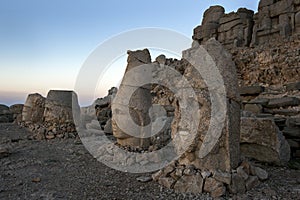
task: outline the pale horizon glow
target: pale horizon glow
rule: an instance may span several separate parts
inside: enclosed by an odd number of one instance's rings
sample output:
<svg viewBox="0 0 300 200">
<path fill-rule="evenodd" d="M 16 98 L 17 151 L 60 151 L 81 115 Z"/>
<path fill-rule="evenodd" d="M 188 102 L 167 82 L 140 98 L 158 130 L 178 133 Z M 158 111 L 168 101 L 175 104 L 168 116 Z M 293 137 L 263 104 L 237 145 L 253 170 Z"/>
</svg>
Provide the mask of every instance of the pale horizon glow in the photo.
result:
<svg viewBox="0 0 300 200">
<path fill-rule="evenodd" d="M 193 29 L 201 23 L 204 11 L 212 5 L 222 5 L 227 13 L 243 7 L 257 11 L 258 1 L 246 1 L 238 0 L 233 2 L 222 0 L 213 1 L 209 0 L 198 1 L 190 0 L 185 1 L 157 0 L 142 3 L 138 0 L 126 1 L 119 1 L 115 0 L 105 1 L 92 0 L 87 2 L 82 0 L 74 1 L 67 0 L 63 1 L 57 0 L 48 1 L 30 0 L 2 0 L 0 4 L 0 66 L 1 70 L 0 77 L 0 104 L 12 105 L 18 103 L 24 103 L 28 94 L 37 93 L 46 96 L 49 90 L 55 89 L 62 90 L 74 90 L 77 75 L 86 59 L 97 46 L 112 36 L 128 30 L 145 27 L 154 27 L 170 29 L 178 32 L 191 38 Z M 105 96 L 109 88 L 117 86 L 123 75 L 126 65 L 126 51 L 124 55 L 115 61 L 99 82 L 95 93 L 79 97 L 81 105 L 90 105 L 94 99 Z M 174 55 L 156 50 L 151 50 L 152 61 L 162 53 L 169 57 L 177 57 Z"/>
</svg>

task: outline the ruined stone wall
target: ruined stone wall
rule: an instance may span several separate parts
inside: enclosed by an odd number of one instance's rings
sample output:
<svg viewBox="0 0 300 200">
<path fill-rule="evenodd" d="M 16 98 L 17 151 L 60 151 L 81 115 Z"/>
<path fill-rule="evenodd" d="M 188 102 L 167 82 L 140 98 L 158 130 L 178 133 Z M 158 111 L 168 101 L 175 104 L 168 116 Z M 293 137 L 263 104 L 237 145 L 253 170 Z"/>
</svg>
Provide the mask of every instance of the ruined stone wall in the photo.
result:
<svg viewBox="0 0 300 200">
<path fill-rule="evenodd" d="M 40 140 L 44 139 L 65 138 L 75 138 L 77 135 L 76 128 L 74 123 L 76 119 L 72 116 L 78 116 L 80 113 L 80 108 L 78 102 L 77 95 L 72 91 L 62 91 L 52 90 L 48 92 L 47 99 L 39 94 L 32 94 L 28 95 L 27 99 L 22 111 L 22 119 L 19 123 L 20 125 L 28 128 L 33 133 L 32 138 Z"/>
<path fill-rule="evenodd" d="M 198 41 L 202 43 L 206 41 L 212 37 L 214 37 L 220 42 L 227 48 L 249 46 L 251 42 L 252 32 L 254 21 L 253 23 L 253 18 L 254 12 L 250 10 L 243 8 L 239 9 L 237 12 L 233 12 L 226 15 L 224 8 L 220 6 L 213 6 L 208 9 L 205 13 L 203 19 L 202 25 L 194 29 L 194 34 L 193 39 Z"/>
<path fill-rule="evenodd" d="M 204 14 L 202 24 L 194 29 L 194 34 L 193 39 L 202 43 L 213 37 L 214 37 L 224 45 L 228 49 L 235 47 L 243 47 L 256 46 L 276 41 L 290 38 L 292 36 L 298 36 L 300 33 L 300 0 L 261 0 L 259 4 L 258 11 L 255 15 L 253 11 L 241 7 L 237 12 L 226 14 L 224 8 L 220 6 L 211 6 Z"/>
<path fill-rule="evenodd" d="M 300 119 L 299 106 L 300 54 L 300 0 L 260 0 L 258 8 L 258 12 L 254 14 L 253 12 L 246 9 L 240 9 L 236 12 L 226 14 L 223 8 L 219 6 L 210 7 L 204 14 L 202 25 L 195 28 L 193 39 L 202 43 L 211 37 L 215 37 L 219 41 L 230 51 L 237 67 L 239 82 L 239 86 L 244 90 L 241 94 L 243 98 L 243 110 L 251 112 L 252 119 L 242 118 L 241 141 L 242 153 L 265 162 L 273 162 L 278 163 L 288 160 L 288 149 L 286 143 L 281 138 L 283 133 L 289 144 L 292 158 L 298 158 L 300 145 L 299 142 L 299 126 L 297 125 Z M 255 131 L 262 132 L 264 126 L 272 126 L 273 132 L 265 137 L 270 137 L 273 144 L 267 143 L 261 146 L 262 137 L 254 139 Z M 285 105 L 277 104 L 270 107 L 267 102 L 285 102 Z M 263 156 L 263 152 L 269 152 L 271 156 Z M 252 149 L 256 149 L 259 153 L 255 153 Z M 264 132 L 268 135 L 268 130 Z M 252 132 L 252 137 L 248 137 Z M 273 127 L 276 123 L 277 128 Z M 252 125 L 252 129 L 248 128 Z"/>
<path fill-rule="evenodd" d="M 263 44 L 271 41 L 275 39 L 279 39 L 288 38 L 293 35 L 296 35 L 300 33 L 299 25 L 300 21 L 299 22 L 300 8 L 300 0 L 261 0 L 259 4 L 258 11 L 254 17 L 255 24 L 253 28 L 252 45 L 258 45 Z"/>
<path fill-rule="evenodd" d="M 231 53 L 238 69 L 239 81 L 240 86 L 262 85 L 266 86 L 273 85 L 282 85 L 300 80 L 300 51 L 299 47 L 300 43 L 300 0 L 261 0 L 258 8 L 258 12 L 254 14 L 254 12 L 243 8 L 237 9 L 239 11 L 226 14 L 224 8 L 220 6 L 212 6 L 204 13 L 202 25 L 195 28 L 193 39 L 202 43 L 211 38 L 214 37 L 226 47 Z"/>
<path fill-rule="evenodd" d="M 290 148 L 291 157 L 296 158 L 300 158 L 300 82 L 288 84 L 282 87 L 280 86 L 276 87 L 274 86 L 269 87 L 255 86 L 250 86 L 241 88 L 241 94 L 243 101 L 243 111 L 249 112 L 246 116 L 250 114 L 252 117 L 266 120 L 271 120 L 278 126 L 274 129 L 273 134 L 277 134 L 278 132 L 286 138 Z M 260 128 L 254 123 L 248 123 L 247 125 L 244 119 L 245 124 L 244 129 L 241 130 L 241 148 L 245 155 L 253 154 L 249 157 L 255 157 L 263 161 L 268 162 L 272 160 L 273 163 L 277 163 L 281 161 L 287 161 L 289 151 L 283 141 L 283 139 L 276 140 L 273 136 L 270 137 L 265 134 L 260 136 L 256 135 L 254 130 L 264 130 L 267 134 L 272 128 L 266 124 Z M 273 159 L 276 151 L 281 153 L 276 153 L 277 157 L 281 157 L 284 159 Z M 255 138 L 255 135 L 257 136 L 255 142 L 253 139 L 249 140 L 250 131 L 252 134 L 251 138 Z M 269 138 L 269 142 L 261 142 L 265 140 L 261 136 Z M 268 145 L 271 147 L 268 154 L 266 148 Z M 275 142 L 273 145 L 270 143 Z M 251 149 L 248 148 L 252 145 Z M 253 151 L 254 148 L 257 152 Z"/>
</svg>

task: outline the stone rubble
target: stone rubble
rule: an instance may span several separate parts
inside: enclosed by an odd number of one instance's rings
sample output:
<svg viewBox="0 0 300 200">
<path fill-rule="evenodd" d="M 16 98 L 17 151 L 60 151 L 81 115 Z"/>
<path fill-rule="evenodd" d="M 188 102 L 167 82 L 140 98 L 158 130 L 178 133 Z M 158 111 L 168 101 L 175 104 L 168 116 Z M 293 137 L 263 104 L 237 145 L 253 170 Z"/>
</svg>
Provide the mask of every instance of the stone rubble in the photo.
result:
<svg viewBox="0 0 300 200">
<path fill-rule="evenodd" d="M 242 118 L 241 141 L 241 149 L 244 154 L 261 161 L 273 163 L 285 163 L 289 161 L 289 157 L 296 158 L 300 158 L 300 91 L 297 87 L 300 82 L 290 83 L 283 86 L 261 87 L 264 89 L 254 94 L 250 89 L 255 86 L 242 87 L 242 95 L 243 110 L 253 113 L 251 118 Z M 290 146 L 290 157 L 289 154 L 289 150 L 288 146 Z M 269 140 L 263 139 L 265 138 L 269 138 Z"/>
<path fill-rule="evenodd" d="M 32 137 L 33 139 L 42 140 L 46 139 L 50 140 L 56 138 L 77 138 L 77 133 L 75 124 L 76 116 L 80 115 L 80 108 L 78 104 L 77 96 L 74 92 L 70 91 L 65 91 L 51 90 L 48 94 L 46 99 L 39 94 L 32 94 L 28 95 L 26 102 L 24 105 L 22 113 L 22 121 L 18 123 L 24 127 L 28 128 L 33 134 Z"/>
<path fill-rule="evenodd" d="M 112 102 L 118 90 L 117 88 L 113 87 L 108 91 L 108 95 L 102 98 L 100 98 L 96 99 L 92 105 L 87 107 L 82 107 L 81 110 L 81 120 L 82 126 L 91 132 L 95 133 L 99 133 L 99 130 L 104 131 L 104 133 L 108 134 L 112 134 L 112 125 L 111 120 L 112 116 L 111 107 Z"/>
<path fill-rule="evenodd" d="M 22 116 L 23 106 L 25 105 L 21 104 L 16 104 L 12 105 L 9 107 L 5 105 L 0 104 L 0 123 L 8 123 L 12 122 L 17 123 L 22 121 Z"/>
<path fill-rule="evenodd" d="M 243 194 L 247 191 L 259 185 L 261 181 L 265 181 L 268 177 L 268 173 L 263 169 L 254 165 L 247 161 L 243 161 L 238 168 L 238 170 L 233 170 L 229 172 L 221 172 L 220 170 L 214 171 L 202 171 L 194 166 L 181 165 L 177 162 L 173 163 L 169 165 L 163 169 L 157 172 L 152 175 L 153 180 L 164 186 L 168 188 L 174 189 L 180 192 L 187 192 L 197 194 L 205 192 L 210 194 L 214 198 L 220 197 L 228 194 L 228 192 L 232 194 Z M 179 171 L 184 171 L 192 167 L 196 170 L 192 174 L 176 173 L 179 168 Z"/>
<path fill-rule="evenodd" d="M 277 148 L 278 158 L 276 163 L 286 163 L 289 159 L 286 142 L 283 140 L 287 140 L 291 148 L 291 158 L 299 158 L 299 138 L 300 130 L 298 125 L 300 108 L 299 103 L 300 95 L 299 91 L 300 87 L 300 69 L 299 65 L 300 61 L 299 53 L 300 35 L 299 21 L 300 11 L 300 1 L 296 0 L 261 0 L 258 9 L 258 13 L 242 8 L 235 12 L 225 14 L 225 10 L 220 6 L 212 6 L 205 12 L 201 26 L 195 27 L 193 39 L 201 43 L 201 44 L 213 37 L 217 39 L 232 55 L 236 65 L 239 80 L 240 92 L 243 104 L 242 109 L 250 112 L 242 112 L 247 117 L 266 118 L 265 123 L 269 119 L 274 120 L 279 129 L 282 134 L 277 131 L 273 132 L 273 138 L 279 141 L 278 146 L 271 148 Z M 245 144 L 242 149 L 245 150 L 245 145 L 250 145 L 249 150 L 255 147 L 256 144 Z M 259 132 L 261 136 L 265 133 L 264 128 L 261 128 Z M 273 151 L 270 147 L 267 152 Z M 284 135 L 285 139 L 280 135 Z"/>
</svg>

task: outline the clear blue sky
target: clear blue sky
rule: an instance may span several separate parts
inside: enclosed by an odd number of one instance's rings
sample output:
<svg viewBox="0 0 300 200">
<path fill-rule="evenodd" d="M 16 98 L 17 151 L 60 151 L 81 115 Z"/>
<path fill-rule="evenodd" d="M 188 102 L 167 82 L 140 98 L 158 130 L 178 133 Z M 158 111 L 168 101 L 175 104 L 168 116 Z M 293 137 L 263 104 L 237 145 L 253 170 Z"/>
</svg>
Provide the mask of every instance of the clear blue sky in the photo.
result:
<svg viewBox="0 0 300 200">
<path fill-rule="evenodd" d="M 73 89 L 76 77 L 83 63 L 88 56 L 100 43 L 114 35 L 127 30 L 144 27 L 157 27 L 171 29 L 191 37 L 193 28 L 201 23 L 203 12 L 211 5 L 222 5 L 227 12 L 234 11 L 241 7 L 245 7 L 253 10 L 257 9 L 258 1 L 240 0 L 231 1 L 225 0 L 158 0 L 145 1 L 137 0 L 90 0 L 86 1 L 80 0 L 0 0 L 0 7 L 0 103 L 11 104 L 25 101 L 27 94 L 36 92 L 46 95 L 49 89 Z"/>
</svg>

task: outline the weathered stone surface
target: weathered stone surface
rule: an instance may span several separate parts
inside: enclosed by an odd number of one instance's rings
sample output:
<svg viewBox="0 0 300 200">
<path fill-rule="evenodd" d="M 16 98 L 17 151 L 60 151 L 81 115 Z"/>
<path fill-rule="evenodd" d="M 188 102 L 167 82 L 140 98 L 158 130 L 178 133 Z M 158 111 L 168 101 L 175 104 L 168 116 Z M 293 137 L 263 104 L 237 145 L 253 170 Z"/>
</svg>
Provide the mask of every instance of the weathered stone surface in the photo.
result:
<svg viewBox="0 0 300 200">
<path fill-rule="evenodd" d="M 0 114 L 3 115 L 9 113 L 9 107 L 5 105 L 1 104 L 0 105 Z"/>
<path fill-rule="evenodd" d="M 256 176 L 261 180 L 264 181 L 268 179 L 268 173 L 263 169 L 259 167 L 251 167 L 251 174 L 255 175 Z"/>
<path fill-rule="evenodd" d="M 127 105 L 123 103 L 124 97 L 121 95 L 126 95 L 127 91 L 134 86 L 126 85 L 123 80 L 120 86 L 119 90 L 116 95 L 116 100 L 112 104 L 112 110 L 113 114 L 112 123 L 113 133 L 116 138 L 118 143 L 123 146 L 128 146 L 140 148 L 148 148 L 150 145 L 150 138 L 143 138 L 144 131 L 145 131 L 143 127 L 149 124 L 150 120 L 148 112 L 152 104 L 152 97 L 150 92 L 151 88 L 149 87 L 135 87 L 135 91 L 130 98 L 129 104 Z M 134 51 L 128 51 L 128 57 L 127 62 L 128 62 L 125 74 L 134 68 L 142 65 L 151 63 L 151 57 L 149 51 L 146 49 L 142 50 Z M 124 127 L 128 125 L 128 130 L 135 132 L 130 134 L 140 136 L 140 138 L 132 136 L 120 129 L 119 124 L 115 123 L 118 121 L 118 123 L 122 123 Z M 139 130 L 129 127 L 128 120 L 133 120 L 136 125 L 140 126 Z M 123 116 L 125 114 L 119 112 L 124 108 L 129 108 L 130 116 Z M 142 78 L 137 76 L 142 76 L 145 74 L 134 74 L 135 78 Z M 123 120 L 116 120 L 119 119 L 122 117 Z"/>
<path fill-rule="evenodd" d="M 264 91 L 264 87 L 260 86 L 247 86 L 239 88 L 240 94 L 241 95 L 257 95 L 263 92 Z"/>
<path fill-rule="evenodd" d="M 294 97 L 285 97 L 283 98 L 279 98 L 271 99 L 267 105 L 267 107 L 272 108 L 276 108 L 292 106 L 296 106 L 300 105 L 300 100 L 298 98 Z"/>
<path fill-rule="evenodd" d="M 104 127 L 104 133 L 111 134 L 113 134 L 112 127 L 112 122 L 110 118 L 106 123 L 106 125 Z"/>
<path fill-rule="evenodd" d="M 27 122 L 34 123 L 42 123 L 43 121 L 44 112 L 45 108 L 45 98 L 43 97 L 39 94 L 35 93 L 36 94 L 29 94 L 24 105 L 22 113 L 22 121 Z"/>
<path fill-rule="evenodd" d="M 264 106 L 266 106 L 268 104 L 269 100 L 270 99 L 262 98 L 257 98 L 252 100 L 246 103 L 251 104 L 258 104 Z"/>
<path fill-rule="evenodd" d="M 196 173 L 196 169 L 194 165 L 190 165 L 186 166 L 187 167 L 183 170 L 183 174 L 189 176 L 195 175 Z"/>
<path fill-rule="evenodd" d="M 102 129 L 104 130 L 106 125 L 109 121 L 112 117 L 111 104 L 117 93 L 118 89 L 114 87 L 113 87 L 108 91 L 108 95 L 102 98 L 100 98 L 96 99 L 94 103 L 86 109 L 90 110 L 86 113 L 86 115 L 94 117 L 96 116 Z M 108 123 L 108 128 L 110 127 Z M 108 131 L 110 130 L 105 130 Z"/>
<path fill-rule="evenodd" d="M 9 110 L 11 110 L 9 111 L 13 114 L 13 118 L 14 122 L 21 122 L 22 120 L 22 113 L 24 105 L 22 104 L 17 104 L 10 106 Z"/>
<path fill-rule="evenodd" d="M 227 173 L 219 171 L 215 171 L 213 174 L 213 178 L 217 180 L 218 181 L 219 181 L 228 185 L 231 183 L 231 174 L 229 173 Z"/>
<path fill-rule="evenodd" d="M 240 168 L 241 166 L 245 172 L 249 175 L 250 175 L 250 171 L 251 165 L 248 161 L 244 161 L 240 164 Z"/>
<path fill-rule="evenodd" d="M 54 139 L 55 137 L 62 138 L 75 138 L 77 135 L 75 124 L 75 119 L 78 123 L 80 119 L 80 108 L 78 104 L 77 96 L 74 92 L 70 91 L 61 91 L 51 90 L 48 94 L 47 99 L 38 94 L 33 94 L 29 95 L 23 108 L 22 115 L 22 122 L 18 124 L 29 129 L 33 134 L 31 137 L 38 140 L 47 139 Z"/>
<path fill-rule="evenodd" d="M 71 91 L 50 90 L 48 93 L 45 103 L 45 109 L 43 117 L 45 122 L 61 124 L 70 123 L 74 123 L 73 113 L 75 115 L 80 113 L 80 108 L 78 102 L 77 95 L 72 91 Z"/>
<path fill-rule="evenodd" d="M 300 18 L 299 1 L 271 1 L 266 2 L 261 0 L 258 12 L 254 17 L 253 36 L 251 40 L 251 44 L 253 48 L 233 48 L 231 52 L 238 67 L 238 72 L 240 75 L 240 85 L 245 86 L 262 85 L 270 88 L 264 94 L 262 91 L 256 92 L 252 95 L 244 95 L 247 102 L 246 109 L 256 113 L 261 110 L 260 106 L 253 106 L 247 104 L 259 104 L 264 107 L 263 114 L 257 114 L 257 117 L 273 117 L 279 115 L 286 118 L 299 115 L 299 102 L 293 100 L 288 103 L 278 104 L 270 109 L 266 109 L 268 102 L 252 102 L 250 101 L 258 95 L 263 96 L 272 96 L 270 99 L 282 98 L 288 96 L 299 99 L 299 87 L 300 73 L 298 65 L 299 61 L 299 48 Z M 237 20 L 237 13 L 227 14 L 227 17 L 221 17 L 219 22 L 219 30 L 222 26 L 220 24 L 225 23 L 222 31 L 227 30 L 231 25 L 240 26 Z M 285 130 L 284 135 L 293 138 L 298 135 L 299 130 L 294 127 L 288 127 L 283 124 L 279 125 L 280 130 Z M 225 36 L 227 35 L 218 30 L 218 39 L 227 49 L 231 49 L 233 42 L 228 45 L 230 38 Z M 285 88 L 281 88 L 281 92 L 272 86 L 279 87 L 285 84 Z M 230 36 L 237 30 L 233 28 L 230 31 Z M 292 147 L 292 156 L 296 150 Z M 298 146 L 293 142 L 294 146 Z M 280 108 L 282 105 L 284 109 Z"/>
<path fill-rule="evenodd" d="M 224 8 L 219 6 L 211 6 L 204 14 L 202 24 L 194 29 L 193 39 L 198 41 L 201 43 L 206 41 L 212 37 L 217 39 L 224 45 L 229 48 L 235 47 L 246 46 L 250 45 L 252 35 L 253 25 L 253 16 L 254 12 L 250 10 L 243 8 L 239 9 L 236 13 L 232 13 L 226 14 Z"/>
<path fill-rule="evenodd" d="M 207 178 L 205 181 L 204 187 L 204 191 L 210 193 L 210 195 L 214 198 L 220 197 L 224 195 L 226 191 L 226 189 L 223 183 L 220 182 L 213 178 Z"/>
<path fill-rule="evenodd" d="M 241 150 L 242 154 L 248 157 L 264 162 L 279 164 L 283 164 L 289 161 L 290 157 L 290 148 L 287 142 L 282 134 L 277 127 L 272 119 L 256 118 L 241 118 L 241 133 L 240 137 L 241 139 Z"/>
<path fill-rule="evenodd" d="M 13 115 L 9 109 L 9 107 L 5 105 L 0 104 L 0 123 L 5 123 L 12 122 L 13 120 Z"/>
<path fill-rule="evenodd" d="M 225 11 L 223 7 L 219 6 L 212 6 L 207 10 L 206 10 L 203 17 L 202 26 L 195 28 L 194 33 L 193 39 L 196 40 L 202 41 L 206 41 L 212 37 L 217 37 L 217 33 L 218 31 L 220 18 L 224 15 Z"/>
<path fill-rule="evenodd" d="M 170 188 L 169 189 L 174 187 L 175 181 L 173 178 L 169 177 L 161 177 L 158 179 L 158 183 L 166 187 L 166 188 Z"/>
<path fill-rule="evenodd" d="M 239 166 L 237 169 L 237 175 L 241 177 L 246 181 L 247 180 L 249 176 L 248 175 L 244 170 L 242 166 Z"/>
<path fill-rule="evenodd" d="M 164 55 L 160 55 L 156 58 L 156 62 L 158 62 L 160 64 L 165 65 L 166 63 L 166 56 Z"/>
<path fill-rule="evenodd" d="M 230 192 L 234 194 L 244 194 L 246 191 L 246 186 L 245 182 L 243 178 L 237 174 L 233 174 L 232 177 L 232 181 L 230 186 L 229 187 Z"/>
<path fill-rule="evenodd" d="M 298 101 L 300 93 L 295 87 L 293 90 L 287 90 L 285 86 L 279 85 L 281 86 L 272 86 L 266 87 L 266 91 L 253 99 L 250 100 L 243 97 L 243 103 L 247 105 L 254 104 L 260 105 L 264 108 L 261 113 L 256 113 L 253 115 L 244 115 L 244 117 L 270 118 L 274 120 L 275 123 L 286 138 L 288 143 L 290 147 L 290 156 L 292 159 L 297 157 L 296 151 L 300 149 L 300 144 L 298 140 L 300 137 L 300 120 L 299 115 L 300 113 L 299 106 L 291 106 L 296 104 L 292 102 Z M 251 146 L 253 146 L 252 153 L 259 149 L 264 152 L 264 150 L 259 147 L 244 143 L 242 145 L 244 150 L 246 149 L 250 150 Z M 270 101 L 274 108 L 267 107 Z M 248 107 L 247 110 L 251 110 Z M 278 146 L 274 147 L 278 149 Z"/>
<path fill-rule="evenodd" d="M 198 130 L 198 134 L 192 146 L 188 149 L 186 154 L 180 158 L 179 163 L 184 164 L 192 164 L 199 169 L 205 169 L 229 171 L 237 166 L 239 161 L 239 125 L 240 107 L 238 103 L 239 99 L 239 95 L 237 92 L 237 79 L 234 65 L 229 54 L 224 49 L 219 42 L 211 38 L 204 47 L 208 52 L 215 62 L 217 67 L 223 78 L 227 94 L 227 102 L 225 102 L 228 110 L 224 128 L 222 134 L 219 139 L 217 139 L 215 146 L 208 155 L 203 158 L 199 158 L 199 152 L 205 135 L 208 129 L 210 120 L 210 113 L 211 105 L 207 89 L 203 88 L 203 81 L 191 68 L 187 67 L 185 71 L 184 76 L 189 80 L 198 96 L 197 99 L 202 106 L 199 111 L 200 113 L 200 119 L 201 123 Z M 172 126 L 172 137 L 175 138 L 175 147 L 179 150 L 186 148 L 180 146 L 184 137 L 181 136 L 182 131 L 177 131 L 187 129 L 188 126 L 183 123 L 191 123 L 190 122 L 182 122 L 179 124 L 174 123 Z M 192 48 L 183 52 L 184 58 L 187 58 L 193 54 L 197 49 Z M 180 117 L 179 108 L 176 108 L 175 117 Z M 196 155 L 192 161 L 188 159 L 190 154 Z M 191 130 L 185 130 L 188 134 Z"/>
<path fill-rule="evenodd" d="M 203 179 L 199 173 L 198 175 L 190 176 L 183 176 L 175 183 L 174 188 L 176 191 L 181 192 L 195 193 L 194 194 L 202 193 L 203 183 Z"/>
<path fill-rule="evenodd" d="M 261 113 L 263 109 L 263 107 L 259 104 L 246 104 L 244 108 L 245 111 L 247 111 L 257 114 L 257 113 Z"/>
<path fill-rule="evenodd" d="M 249 176 L 248 180 L 246 182 L 246 188 L 247 190 L 251 190 L 253 188 L 257 187 L 260 183 L 260 182 L 257 176 Z"/>
</svg>

